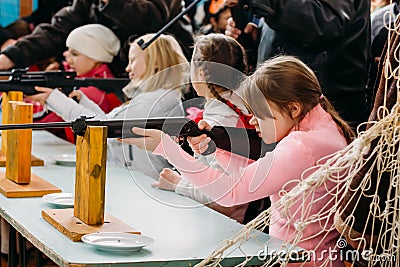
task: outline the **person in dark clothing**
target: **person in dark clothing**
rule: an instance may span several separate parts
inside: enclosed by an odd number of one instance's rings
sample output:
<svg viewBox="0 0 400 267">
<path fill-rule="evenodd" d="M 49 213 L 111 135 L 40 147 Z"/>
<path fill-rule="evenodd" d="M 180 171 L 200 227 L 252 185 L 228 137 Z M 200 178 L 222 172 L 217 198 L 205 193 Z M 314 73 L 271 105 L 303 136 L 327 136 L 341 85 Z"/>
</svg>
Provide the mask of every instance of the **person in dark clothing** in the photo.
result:
<svg viewBox="0 0 400 267">
<path fill-rule="evenodd" d="M 124 1 L 118 0 L 74 0 L 72 6 L 65 7 L 55 14 L 52 19 L 51 24 L 40 24 L 33 33 L 19 40 L 16 44 L 5 49 L 0 56 L 0 69 L 8 69 L 12 67 L 23 67 L 31 65 L 37 61 L 57 55 L 66 50 L 65 41 L 68 35 L 73 29 L 86 24 L 96 23 L 104 25 L 113 31 L 118 37 L 123 46 L 131 35 L 141 35 L 151 32 L 156 32 L 182 10 L 182 2 L 178 0 L 128 0 Z M 181 41 L 181 45 L 188 55 L 190 54 L 189 48 L 193 41 L 191 33 L 178 22 L 171 27 L 168 32 L 172 34 Z M 115 74 L 124 73 L 124 69 L 127 58 L 124 50 L 120 55 L 119 60 L 113 63 L 113 70 Z"/>
<path fill-rule="evenodd" d="M 374 99 L 374 90 L 379 86 L 376 83 L 376 81 L 379 69 L 378 70 L 379 63 L 384 54 L 383 54 L 385 45 L 388 39 L 388 27 L 393 27 L 400 13 L 399 0 L 394 0 L 391 4 L 381 8 L 375 12 L 373 16 L 371 16 L 371 39 L 370 62 L 369 71 L 367 85 L 367 99 L 369 111 L 372 111 Z"/>
<path fill-rule="evenodd" d="M 12 36 L 13 35 L 1 26 L 0 27 L 0 50 L 2 50 L 11 42 L 9 41 L 13 42 L 16 40 L 13 40 Z"/>
<path fill-rule="evenodd" d="M 370 40 L 370 0 L 351 1 L 347 0 L 337 0 L 333 1 L 323 0 L 305 0 L 301 1 L 295 0 L 225 0 L 228 6 L 242 5 L 248 7 L 252 13 L 262 18 L 261 23 L 261 31 L 258 58 L 258 62 L 262 62 L 266 59 L 281 54 L 291 55 L 299 58 L 314 70 L 322 86 L 324 95 L 332 102 L 335 108 L 340 114 L 354 129 L 362 122 L 366 121 L 367 117 L 366 91 L 365 87 L 369 60 Z M 230 22 L 226 34 L 236 38 L 241 32 L 234 28 L 234 23 Z M 245 32 L 252 31 L 245 28 Z"/>
<path fill-rule="evenodd" d="M 56 0 L 58 1 L 50 0 L 39 0 L 38 3 L 38 8 L 34 11 L 28 16 L 21 18 L 34 26 L 33 27 L 33 28 L 37 26 L 42 23 L 50 23 L 51 21 L 52 16 L 61 9 L 66 6 L 70 6 L 72 4 L 72 0 Z"/>
<path fill-rule="evenodd" d="M 224 5 L 224 0 L 206 0 L 203 7 L 205 15 L 202 28 L 199 29 L 202 34 L 219 33 L 224 33 L 226 29 L 227 21 L 231 16 L 230 8 Z"/>
</svg>

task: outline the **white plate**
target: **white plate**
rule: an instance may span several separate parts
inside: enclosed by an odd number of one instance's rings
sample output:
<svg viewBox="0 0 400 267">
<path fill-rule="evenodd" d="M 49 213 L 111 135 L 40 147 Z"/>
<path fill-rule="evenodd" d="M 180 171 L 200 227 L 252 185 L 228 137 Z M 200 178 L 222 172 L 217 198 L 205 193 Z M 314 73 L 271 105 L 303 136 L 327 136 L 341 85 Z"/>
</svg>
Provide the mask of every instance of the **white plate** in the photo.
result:
<svg viewBox="0 0 400 267">
<path fill-rule="evenodd" d="M 89 234 L 82 236 L 81 240 L 86 243 L 92 245 L 97 249 L 104 251 L 113 252 L 131 252 L 139 250 L 143 247 L 152 244 L 155 240 L 146 236 L 135 234 L 126 233 L 118 232 L 101 232 L 99 233 L 95 233 Z"/>
<path fill-rule="evenodd" d="M 53 194 L 48 194 L 43 196 L 42 199 L 47 202 L 61 208 L 70 208 L 74 206 L 74 197 L 72 193 L 51 193 Z"/>
<path fill-rule="evenodd" d="M 51 160 L 52 158 L 56 163 L 57 164 L 67 166 L 75 166 L 76 164 L 76 155 L 74 154 L 61 154 L 57 155 L 50 156 Z"/>
</svg>

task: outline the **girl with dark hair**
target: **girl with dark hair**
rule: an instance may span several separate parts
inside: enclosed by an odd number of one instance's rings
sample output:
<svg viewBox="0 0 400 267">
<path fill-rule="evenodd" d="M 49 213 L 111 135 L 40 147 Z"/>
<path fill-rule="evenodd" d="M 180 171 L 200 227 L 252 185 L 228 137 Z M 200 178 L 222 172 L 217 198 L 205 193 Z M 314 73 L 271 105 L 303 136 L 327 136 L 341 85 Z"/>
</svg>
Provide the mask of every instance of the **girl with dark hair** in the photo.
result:
<svg viewBox="0 0 400 267">
<path fill-rule="evenodd" d="M 223 126 L 253 128 L 248 122 L 251 116 L 246 113 L 246 108 L 240 96 L 231 90 L 237 89 L 247 70 L 247 66 L 244 49 L 237 41 L 230 37 L 220 34 L 210 34 L 198 38 L 195 44 L 191 65 L 191 72 L 192 84 L 198 95 L 206 98 L 204 109 L 192 118 L 196 122 L 203 118 L 210 126 L 221 125 Z M 190 197 L 201 203 L 206 205 L 242 223 L 244 219 L 247 207 L 247 203 L 230 207 L 223 207 L 217 204 L 191 185 L 187 180 L 183 178 L 176 172 L 170 169 L 166 168 L 160 173 L 160 181 L 152 186 L 167 190 L 171 190 L 185 196 Z M 218 164 L 214 161 L 212 157 L 206 157 L 199 155 L 195 156 L 200 159 L 208 166 L 215 168 L 219 168 Z"/>
</svg>

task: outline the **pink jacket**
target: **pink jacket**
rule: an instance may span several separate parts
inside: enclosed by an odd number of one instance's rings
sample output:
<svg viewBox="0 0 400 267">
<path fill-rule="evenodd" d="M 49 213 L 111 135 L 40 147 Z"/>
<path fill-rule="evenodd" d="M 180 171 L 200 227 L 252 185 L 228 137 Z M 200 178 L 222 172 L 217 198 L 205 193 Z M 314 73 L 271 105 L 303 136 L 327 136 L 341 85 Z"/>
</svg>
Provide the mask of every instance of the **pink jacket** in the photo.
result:
<svg viewBox="0 0 400 267">
<path fill-rule="evenodd" d="M 274 151 L 268 153 L 257 161 L 251 162 L 247 159 L 218 149 L 215 156 L 219 164 L 224 167 L 225 173 L 207 167 L 186 153 L 167 135 L 163 139 L 153 153 L 163 156 L 180 171 L 185 178 L 219 204 L 228 206 L 240 204 L 270 196 L 272 205 L 279 200 L 279 193 L 285 184 L 291 181 L 300 179 L 303 172 L 310 167 L 315 166 L 318 160 L 342 149 L 348 144 L 338 129 L 336 124 L 331 117 L 319 104 L 311 110 L 299 124 L 298 130 L 293 129 L 288 135 L 279 142 Z M 313 250 L 324 237 L 324 240 L 318 250 L 327 249 L 334 249 L 339 235 L 335 230 L 322 234 L 316 234 L 322 230 L 318 222 L 309 225 L 303 230 L 303 239 L 307 240 L 296 244 L 304 249 Z M 282 218 L 277 210 L 273 210 L 270 230 L 270 234 L 275 237 L 289 242 L 295 231 L 295 221 L 300 218 L 300 214 L 292 213 L 291 218 Z M 311 214 L 315 211 L 320 211 L 331 198 L 326 197 L 317 202 L 313 202 Z M 333 186 L 328 184 L 327 188 L 323 186 L 316 191 L 314 199 L 325 194 L 327 189 Z M 344 266 L 339 261 L 335 261 L 332 266 Z M 331 218 L 325 228 L 333 225 L 333 218 Z M 300 206 L 296 205 L 291 210 L 295 211 Z M 290 190 L 290 183 L 284 190 Z M 315 266 L 311 264 L 303 266 Z M 289 227 L 285 226 L 288 222 Z"/>
<path fill-rule="evenodd" d="M 86 96 L 98 105 L 105 113 L 109 113 L 115 107 L 111 107 L 111 106 L 108 100 L 106 92 L 97 88 L 98 87 L 91 86 L 87 87 L 82 87 L 78 89 L 83 92 Z M 107 64 L 104 63 L 99 66 L 94 68 L 89 72 L 83 75 L 80 75 L 79 78 L 115 78 L 115 77 L 110 70 Z"/>
</svg>

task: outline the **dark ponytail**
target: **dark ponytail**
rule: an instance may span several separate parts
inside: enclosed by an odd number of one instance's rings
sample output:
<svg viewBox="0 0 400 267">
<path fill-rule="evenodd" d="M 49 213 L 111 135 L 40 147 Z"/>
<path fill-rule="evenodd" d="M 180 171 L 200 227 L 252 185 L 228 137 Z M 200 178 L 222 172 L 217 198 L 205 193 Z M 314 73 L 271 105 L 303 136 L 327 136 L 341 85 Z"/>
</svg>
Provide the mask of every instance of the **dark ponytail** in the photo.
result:
<svg viewBox="0 0 400 267">
<path fill-rule="evenodd" d="M 338 126 L 346 140 L 348 144 L 352 142 L 352 141 L 355 136 L 355 134 L 351 127 L 343 120 L 326 97 L 322 95 L 322 96 L 319 101 L 321 106 L 326 112 L 330 114 L 332 118 Z"/>
<path fill-rule="evenodd" d="M 229 106 L 233 106 L 234 111 L 241 113 L 240 109 L 236 106 L 232 104 L 229 105 L 225 99 L 220 94 L 227 91 L 232 92 L 232 89 L 237 89 L 248 69 L 246 55 L 244 48 L 234 39 L 228 36 L 221 34 L 210 34 L 201 36 L 196 40 L 192 62 L 195 67 L 202 67 L 204 71 L 208 88 L 209 88 L 211 94 L 218 100 Z"/>
</svg>

